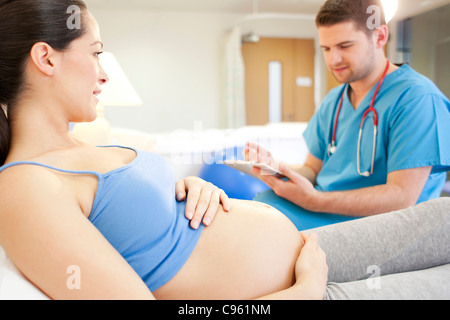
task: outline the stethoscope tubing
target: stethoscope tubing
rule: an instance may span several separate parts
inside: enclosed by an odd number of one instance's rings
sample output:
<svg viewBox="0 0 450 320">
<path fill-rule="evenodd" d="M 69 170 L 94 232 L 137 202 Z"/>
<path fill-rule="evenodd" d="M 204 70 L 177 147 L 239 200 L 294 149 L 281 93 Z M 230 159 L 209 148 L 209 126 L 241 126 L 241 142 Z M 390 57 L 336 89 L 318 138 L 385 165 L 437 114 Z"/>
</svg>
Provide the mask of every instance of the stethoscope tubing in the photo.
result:
<svg viewBox="0 0 450 320">
<path fill-rule="evenodd" d="M 374 108 L 377 96 L 380 89 L 383 83 L 389 69 L 390 63 L 388 59 L 387 62 L 386 67 L 382 76 L 378 84 L 374 94 L 369 108 L 364 113 L 361 121 L 358 140 L 357 153 L 357 169 L 358 173 L 362 176 L 368 177 L 373 174 L 374 166 L 376 145 L 377 139 L 378 115 L 376 109 Z M 362 134 L 364 123 L 368 116 L 371 111 L 373 113 L 374 135 L 371 170 L 369 171 L 361 172 L 360 167 L 360 156 L 361 146 Z M 349 86 L 348 82 L 344 87 L 341 96 L 335 119 L 331 144 L 329 145 L 328 152 L 330 157 L 336 150 L 336 140 L 337 128 L 340 114 L 343 103 L 345 93 Z"/>
</svg>

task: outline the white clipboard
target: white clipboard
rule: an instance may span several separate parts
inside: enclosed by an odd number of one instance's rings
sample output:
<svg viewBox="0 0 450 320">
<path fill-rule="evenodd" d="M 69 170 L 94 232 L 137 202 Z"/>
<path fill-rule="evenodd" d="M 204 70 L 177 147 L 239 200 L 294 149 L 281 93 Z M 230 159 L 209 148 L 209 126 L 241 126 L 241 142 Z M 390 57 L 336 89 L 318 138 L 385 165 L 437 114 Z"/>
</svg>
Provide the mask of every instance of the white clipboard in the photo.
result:
<svg viewBox="0 0 450 320">
<path fill-rule="evenodd" d="M 279 178 L 286 178 L 282 173 L 275 169 L 263 163 L 261 163 L 239 160 L 224 160 L 224 164 L 235 169 L 240 171 L 244 173 L 255 177 L 255 175 L 251 173 L 252 168 L 255 167 L 259 168 L 264 171 L 262 172 L 265 174 L 269 175 L 273 175 Z"/>
</svg>

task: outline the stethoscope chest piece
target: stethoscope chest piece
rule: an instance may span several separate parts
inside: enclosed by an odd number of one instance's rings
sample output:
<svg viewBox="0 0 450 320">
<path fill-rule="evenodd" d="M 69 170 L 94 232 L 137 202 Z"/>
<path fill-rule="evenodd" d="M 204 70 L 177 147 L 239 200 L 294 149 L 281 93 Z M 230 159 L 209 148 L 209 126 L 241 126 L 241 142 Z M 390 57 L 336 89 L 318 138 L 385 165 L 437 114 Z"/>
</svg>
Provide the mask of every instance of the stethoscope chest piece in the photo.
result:
<svg viewBox="0 0 450 320">
<path fill-rule="evenodd" d="M 329 156 L 333 155 L 336 151 L 336 146 L 333 144 L 329 144 L 328 147 L 328 154 Z"/>
</svg>

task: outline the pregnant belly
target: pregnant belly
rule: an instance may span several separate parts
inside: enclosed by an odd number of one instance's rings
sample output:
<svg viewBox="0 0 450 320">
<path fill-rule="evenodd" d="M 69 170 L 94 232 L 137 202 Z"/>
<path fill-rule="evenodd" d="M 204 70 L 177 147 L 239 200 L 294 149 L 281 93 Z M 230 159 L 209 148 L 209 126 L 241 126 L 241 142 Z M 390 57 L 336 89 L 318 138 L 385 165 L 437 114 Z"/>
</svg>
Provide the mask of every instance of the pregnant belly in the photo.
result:
<svg viewBox="0 0 450 320">
<path fill-rule="evenodd" d="M 197 245 L 187 262 L 176 276 L 164 286 L 153 293 L 157 299 L 248 299 L 255 298 L 287 288 L 294 283 L 294 269 L 297 258 L 303 244 L 300 234 L 290 221 L 282 214 L 276 210 L 264 204 L 256 202 L 233 200 L 231 212 L 227 213 L 220 210 L 211 226 L 205 228 Z"/>
</svg>

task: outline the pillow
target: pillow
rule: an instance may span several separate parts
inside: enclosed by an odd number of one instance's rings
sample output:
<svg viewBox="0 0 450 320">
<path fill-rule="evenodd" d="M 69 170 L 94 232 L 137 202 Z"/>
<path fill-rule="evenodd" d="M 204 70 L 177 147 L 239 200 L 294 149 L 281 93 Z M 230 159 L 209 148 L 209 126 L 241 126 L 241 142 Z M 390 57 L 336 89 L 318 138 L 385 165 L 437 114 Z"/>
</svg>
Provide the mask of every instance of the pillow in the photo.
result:
<svg viewBox="0 0 450 320">
<path fill-rule="evenodd" d="M 8 257 L 2 247 L 0 245 L 0 300 L 48 300 L 49 298 L 38 289 L 21 274 L 14 265 Z"/>
</svg>

